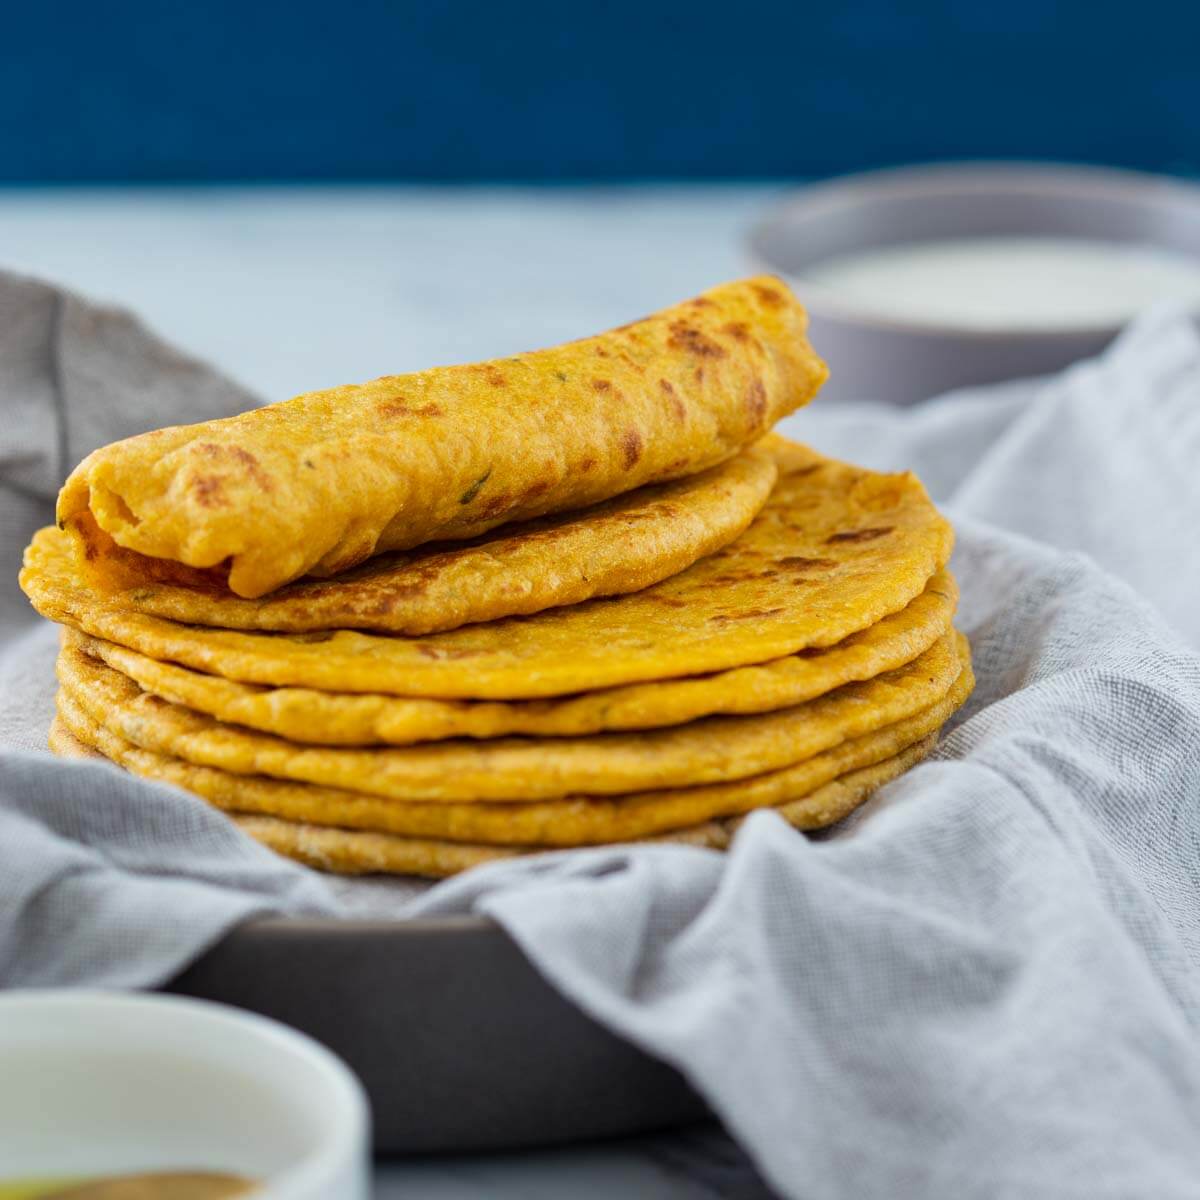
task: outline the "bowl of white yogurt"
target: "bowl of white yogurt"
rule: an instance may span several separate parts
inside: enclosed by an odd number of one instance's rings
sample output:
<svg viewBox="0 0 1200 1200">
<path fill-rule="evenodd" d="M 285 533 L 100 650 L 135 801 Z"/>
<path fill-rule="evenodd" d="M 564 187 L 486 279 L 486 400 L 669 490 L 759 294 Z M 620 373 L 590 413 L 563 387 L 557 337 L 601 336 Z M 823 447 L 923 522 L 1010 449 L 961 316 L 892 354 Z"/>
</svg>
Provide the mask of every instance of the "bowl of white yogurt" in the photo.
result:
<svg viewBox="0 0 1200 1200">
<path fill-rule="evenodd" d="M 368 1193 L 369 1112 L 362 1087 L 346 1066 L 329 1051 L 296 1031 L 260 1016 L 215 1004 L 173 996 L 57 989 L 6 992 L 0 996 L 0 1197 L 205 1197 L 253 1196 L 266 1200 L 366 1200 Z"/>
<path fill-rule="evenodd" d="M 826 393 L 835 397 L 908 403 L 952 388 L 1049 373 L 1098 352 L 1135 316 L 1154 305 L 1175 305 L 1200 314 L 1200 186 L 1158 176 L 1100 168 L 1044 164 L 966 163 L 891 169 L 837 179 L 803 188 L 770 211 L 749 233 L 753 264 L 787 278 L 810 312 L 812 341 L 832 366 Z"/>
</svg>

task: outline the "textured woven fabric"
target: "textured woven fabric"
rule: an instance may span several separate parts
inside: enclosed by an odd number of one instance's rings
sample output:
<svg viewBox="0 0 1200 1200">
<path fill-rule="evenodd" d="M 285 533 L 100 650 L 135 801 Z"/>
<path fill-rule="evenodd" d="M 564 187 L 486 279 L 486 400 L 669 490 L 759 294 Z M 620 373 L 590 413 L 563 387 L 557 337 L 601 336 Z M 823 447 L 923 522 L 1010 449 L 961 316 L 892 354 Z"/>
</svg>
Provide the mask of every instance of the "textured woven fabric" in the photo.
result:
<svg viewBox="0 0 1200 1200">
<path fill-rule="evenodd" d="M 159 425 L 231 414 L 257 403 L 245 390 L 158 339 L 125 311 L 96 305 L 37 280 L 0 272 L 0 986 L 79 985 L 141 987 L 170 978 L 233 925 L 258 912 L 328 910 L 336 903 L 321 879 L 278 860 L 181 792 L 133 781 L 103 765 L 56 760 L 44 749 L 53 703 L 57 630 L 35 616 L 15 583 L 23 549 L 35 529 L 52 521 L 55 497 L 65 472 L 95 446 Z"/>
<path fill-rule="evenodd" d="M 485 911 L 503 923 L 547 977 L 601 1022 L 685 1071 L 782 1195 L 800 1197 L 919 1196 L 1194 1197 L 1200 1177 L 1200 547 L 1200 340 L 1185 320 L 1162 313 L 1134 326 L 1106 356 L 1053 380 L 954 395 L 908 411 L 815 407 L 784 427 L 824 451 L 879 467 L 913 466 L 958 521 L 962 625 L 973 641 L 980 686 L 934 759 L 887 788 L 839 830 L 810 841 L 765 812 L 750 819 L 727 856 L 683 848 L 600 849 L 484 868 L 411 899 L 402 888 L 336 888 L 259 850 L 196 800 L 92 764 L 60 763 L 37 751 L 48 723 L 53 635 L 6 601 L 0 660 L 0 741 L 0 784 L 0 984 L 70 982 L 152 985 L 168 977 L 233 922 L 254 911 L 337 911 L 350 903 L 414 913 Z M 126 321 L 120 355 L 93 353 L 87 320 L 63 326 L 55 343 L 35 316 L 0 323 L 0 569 L 11 579 L 24 530 L 48 513 L 65 421 L 72 455 L 125 428 L 105 428 L 99 395 L 128 394 L 120 380 L 141 379 L 148 426 L 243 405 L 244 396 L 199 365 L 173 355 Z M 90 388 L 72 392 L 59 361 L 93 365 Z M 16 289 L 41 286 L 0 278 L 0 310 L 24 313 Z M 86 404 L 90 421 L 76 435 L 71 415 Z M 132 399 L 117 420 L 139 423 Z"/>
</svg>

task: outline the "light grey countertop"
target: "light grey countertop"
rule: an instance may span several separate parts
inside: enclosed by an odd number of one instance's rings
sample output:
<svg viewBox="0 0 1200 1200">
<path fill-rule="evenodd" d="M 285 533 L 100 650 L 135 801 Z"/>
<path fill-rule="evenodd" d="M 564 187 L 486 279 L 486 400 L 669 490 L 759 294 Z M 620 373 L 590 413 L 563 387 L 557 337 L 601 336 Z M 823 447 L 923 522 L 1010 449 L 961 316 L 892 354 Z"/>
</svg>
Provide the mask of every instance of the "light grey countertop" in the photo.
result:
<svg viewBox="0 0 1200 1200">
<path fill-rule="evenodd" d="M 608 1144 L 507 1155 L 430 1159 L 413 1163 L 381 1164 L 378 1170 L 376 1200 L 398 1200 L 402 1197 L 420 1197 L 424 1200 L 506 1200 L 510 1197 L 525 1200 L 672 1200 L 689 1196 L 701 1200 L 771 1200 L 772 1195 L 743 1154 L 715 1125 Z"/>
<path fill-rule="evenodd" d="M 286 189 L 235 188 L 0 192 L 0 263 L 73 286 L 95 297 L 131 306 L 165 337 L 213 361 L 271 401 L 303 391 L 441 364 L 504 355 L 581 336 L 623 322 L 749 270 L 741 234 L 778 188 L 721 187 L 587 190 L 324 188 Z M 768 1194 L 740 1152 L 717 1129 L 700 1129 L 598 1146 L 483 1157 L 448 1157 L 380 1165 L 376 1189 L 381 1200 L 407 1196 L 452 1200 L 720 1197 L 726 1200 L 760 1200 Z"/>
</svg>

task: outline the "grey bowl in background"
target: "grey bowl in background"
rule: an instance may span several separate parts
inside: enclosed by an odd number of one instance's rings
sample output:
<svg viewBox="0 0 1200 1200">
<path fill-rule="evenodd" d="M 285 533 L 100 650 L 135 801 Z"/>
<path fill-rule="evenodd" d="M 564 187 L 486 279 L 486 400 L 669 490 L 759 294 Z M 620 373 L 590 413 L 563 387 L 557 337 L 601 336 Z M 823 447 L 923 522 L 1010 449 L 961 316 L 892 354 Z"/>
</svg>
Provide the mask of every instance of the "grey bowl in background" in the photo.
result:
<svg viewBox="0 0 1200 1200">
<path fill-rule="evenodd" d="M 1117 325 L 1048 330 L 983 330 L 919 321 L 893 320 L 864 312 L 829 289 L 805 282 L 805 271 L 821 261 L 871 248 L 923 241 L 994 236 L 1087 238 L 1148 245 L 1200 256 L 1200 187 L 1165 177 L 1092 167 L 1017 163 L 963 163 L 892 169 L 844 177 L 804 188 L 765 215 L 749 232 L 749 248 L 756 267 L 786 277 L 810 312 L 812 343 L 832 367 L 823 397 L 908 403 L 957 387 L 1049 373 L 1103 350 L 1120 329 Z"/>
</svg>

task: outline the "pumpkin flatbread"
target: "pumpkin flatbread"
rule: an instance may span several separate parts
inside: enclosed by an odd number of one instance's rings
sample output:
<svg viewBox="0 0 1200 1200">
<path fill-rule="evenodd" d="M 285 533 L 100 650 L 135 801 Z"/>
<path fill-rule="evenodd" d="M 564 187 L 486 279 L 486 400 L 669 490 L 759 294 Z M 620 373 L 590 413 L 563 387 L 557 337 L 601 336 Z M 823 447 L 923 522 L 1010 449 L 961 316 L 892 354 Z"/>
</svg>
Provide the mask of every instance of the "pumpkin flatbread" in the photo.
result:
<svg viewBox="0 0 1200 1200">
<path fill-rule="evenodd" d="M 448 699 L 525 699 L 568 694 L 639 682 L 699 675 L 767 661 L 812 648 L 827 648 L 906 607 L 950 558 L 953 533 L 912 473 L 880 474 L 827 459 L 806 448 L 774 436 L 764 442 L 776 461 L 780 476 L 767 504 L 741 537 L 677 575 L 642 591 L 413 639 L 349 631 L 298 634 L 270 634 L 196 627 L 128 611 L 81 579 L 67 537 L 55 528 L 40 531 L 28 548 L 20 585 L 43 616 L 148 656 L 247 683 Z"/>
<path fill-rule="evenodd" d="M 764 506 L 778 473 L 770 453 L 752 448 L 723 464 L 686 479 L 641 488 L 586 510 L 505 527 L 466 544 L 427 546 L 416 551 L 379 556 L 330 580 L 299 580 L 257 601 L 232 594 L 221 579 L 204 576 L 179 583 L 177 565 L 112 546 L 87 513 L 75 525 L 86 546 L 84 577 L 122 608 L 182 622 L 232 629 L 296 632 L 331 629 L 368 629 L 415 635 L 582 602 L 590 598 L 638 591 L 675 574 L 736 538 Z"/>
<path fill-rule="evenodd" d="M 346 874 L 385 873 L 445 877 L 484 863 L 557 848 L 549 846 L 507 846 L 408 836 L 309 823 L 260 814 L 233 813 L 233 819 L 243 830 L 273 850 L 321 870 Z M 773 807 L 786 821 L 800 829 L 822 828 L 844 818 L 881 786 L 926 758 L 936 746 L 937 733 L 931 733 L 893 756 L 866 767 L 852 770 L 805 795 Z M 745 816 L 707 821 L 638 840 L 681 843 L 716 849 L 726 848 Z M 68 757 L 105 757 L 73 733 L 61 715 L 52 726 L 49 743 L 55 753 Z"/>
<path fill-rule="evenodd" d="M 270 817 L 235 815 L 233 819 L 247 834 L 279 853 L 321 870 L 343 874 L 389 873 L 444 877 L 489 861 L 547 851 L 553 847 L 527 847 L 519 850 L 482 844 L 457 843 L 303 824 Z M 794 827 L 803 830 L 822 828 L 844 818 L 880 788 L 922 761 L 936 748 L 937 736 L 933 734 L 887 760 L 836 779 L 804 798 L 774 809 Z M 710 822 L 633 841 L 678 844 L 725 851 L 745 817 Z"/>
<path fill-rule="evenodd" d="M 714 714 L 742 714 L 772 711 L 808 701 L 847 683 L 869 679 L 912 661 L 949 631 L 959 593 L 950 572 L 941 571 L 932 578 L 924 591 L 899 612 L 827 649 L 811 650 L 761 664 L 697 677 L 636 684 L 552 699 L 521 701 L 461 701 L 328 692 L 296 687 L 270 688 L 231 680 L 150 658 L 131 649 L 65 629 L 66 642 L 133 679 L 142 690 L 227 723 L 241 725 L 301 743 L 340 745 L 407 744 L 458 737 L 491 738 L 513 735 L 578 736 L 599 732 L 671 726 Z"/>
<path fill-rule="evenodd" d="M 871 680 L 850 684 L 806 703 L 763 714 L 712 717 L 661 730 L 601 734 L 578 738 L 467 740 L 367 749 L 304 745 L 222 723 L 142 691 L 133 680 L 81 652 L 64 646 L 58 661 L 59 683 L 90 718 L 139 747 L 241 775 L 265 775 L 395 799 L 425 802 L 538 800 L 578 795 L 611 795 L 745 778 L 794 764 L 848 740 L 916 714 L 945 697 L 961 672 L 965 651 L 950 633 L 912 662 Z"/>
<path fill-rule="evenodd" d="M 732 457 L 813 396 L 828 373 L 805 339 L 806 314 L 784 283 L 766 276 L 716 287 L 702 296 L 605 334 L 497 361 L 440 368 L 307 394 L 230 418 L 151 431 L 96 450 L 74 469 L 58 497 L 58 523 L 95 555 L 107 547 L 81 522 L 86 516 L 113 546 L 196 569 L 214 569 L 236 595 L 255 598 L 305 574 L 330 575 L 357 565 L 375 553 L 476 536 L 500 524 L 588 506 L 649 483 L 692 476 Z"/>
<path fill-rule="evenodd" d="M 315 785 L 287 782 L 263 776 L 239 776 L 213 767 L 200 767 L 172 756 L 141 749 L 95 721 L 69 692 L 59 691 L 58 717 L 75 737 L 133 773 L 190 790 L 226 812 L 262 814 L 297 822 L 448 841 L 512 845 L 571 846 L 608 843 L 646 837 L 746 813 L 755 809 L 796 803 L 838 776 L 885 760 L 938 731 L 965 700 L 974 681 L 968 664 L 949 693 L 933 706 L 905 720 L 854 739 L 790 767 L 745 779 L 688 788 L 663 789 L 614 798 L 579 796 L 556 800 L 502 804 L 426 803 L 389 800 Z"/>
</svg>

